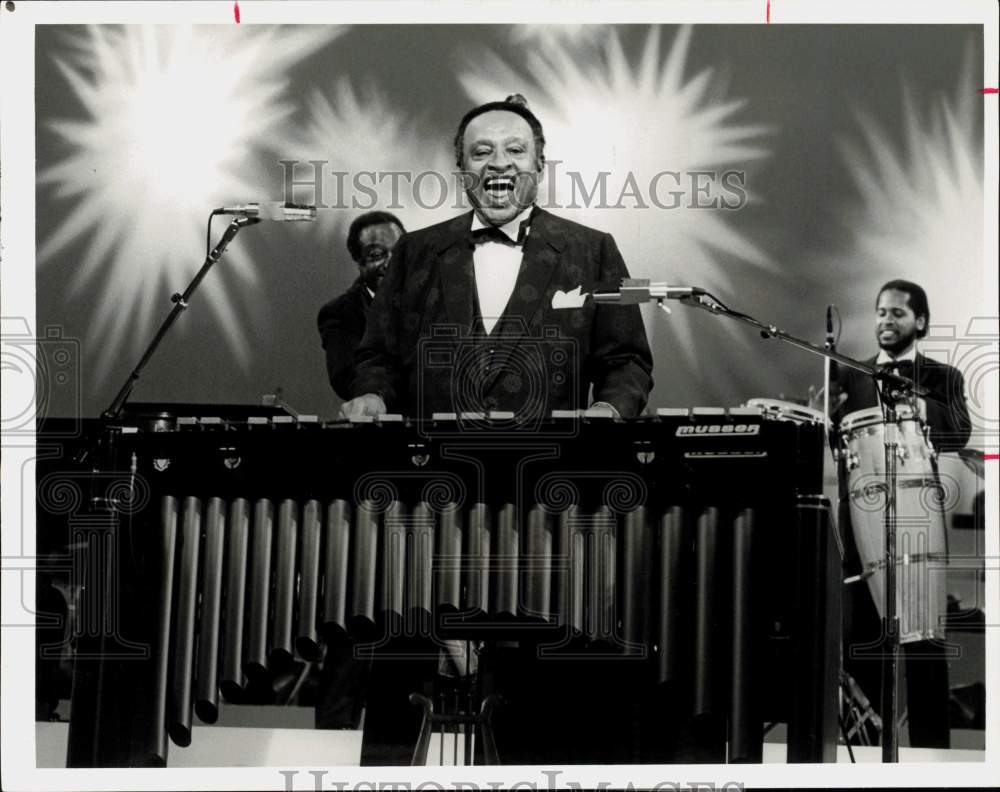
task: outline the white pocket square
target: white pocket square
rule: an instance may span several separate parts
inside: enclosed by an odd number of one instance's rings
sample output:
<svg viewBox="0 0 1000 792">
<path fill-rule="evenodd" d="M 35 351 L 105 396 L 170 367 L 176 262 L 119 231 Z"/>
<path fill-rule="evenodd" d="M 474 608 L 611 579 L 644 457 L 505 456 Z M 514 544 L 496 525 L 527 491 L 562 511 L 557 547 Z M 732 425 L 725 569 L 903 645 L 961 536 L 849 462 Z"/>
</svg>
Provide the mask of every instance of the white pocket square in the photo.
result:
<svg viewBox="0 0 1000 792">
<path fill-rule="evenodd" d="M 590 293 L 581 293 L 582 286 L 578 286 L 568 292 L 557 290 L 554 294 L 552 300 L 552 309 L 578 308 L 583 306 Z"/>
</svg>

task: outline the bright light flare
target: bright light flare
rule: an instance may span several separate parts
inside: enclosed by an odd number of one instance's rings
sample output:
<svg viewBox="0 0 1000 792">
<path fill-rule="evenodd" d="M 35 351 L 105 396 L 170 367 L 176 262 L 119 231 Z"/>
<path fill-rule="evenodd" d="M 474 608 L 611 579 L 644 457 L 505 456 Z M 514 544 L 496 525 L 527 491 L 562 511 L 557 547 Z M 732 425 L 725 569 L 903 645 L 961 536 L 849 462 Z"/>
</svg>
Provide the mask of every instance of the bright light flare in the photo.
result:
<svg viewBox="0 0 1000 792">
<path fill-rule="evenodd" d="M 461 211 L 456 208 L 456 182 L 449 144 L 418 118 L 407 118 L 389 102 L 384 93 L 370 85 L 357 91 L 349 79 L 340 77 L 335 83 L 330 94 L 315 89 L 308 102 L 308 117 L 301 143 L 297 147 L 298 161 L 319 160 L 325 161 L 323 203 L 337 209 L 318 213 L 322 228 L 332 237 L 344 238 L 347 223 L 364 211 L 377 209 L 395 213 L 410 231 L 442 220 Z M 333 172 L 345 174 L 338 179 L 332 177 Z"/>
<path fill-rule="evenodd" d="M 878 288 L 888 279 L 902 277 L 921 283 L 930 297 L 932 324 L 950 326 L 962 335 L 971 317 L 981 314 L 979 299 L 983 274 L 983 243 L 982 116 L 974 104 L 983 100 L 974 89 L 970 64 L 952 96 L 915 97 L 909 89 L 903 91 L 902 137 L 881 127 L 870 112 L 858 111 L 859 134 L 841 142 L 842 156 L 857 189 L 858 197 L 840 212 L 848 235 L 832 261 L 852 309 L 845 313 L 845 336 L 870 348 L 874 341 L 873 299 Z"/>
<path fill-rule="evenodd" d="M 661 45 L 661 28 L 651 28 L 634 65 L 626 54 L 617 30 L 608 31 L 598 48 L 584 35 L 550 36 L 547 46 L 527 49 L 522 69 L 506 62 L 495 54 L 478 52 L 467 57 L 467 70 L 459 75 L 461 83 L 474 102 L 492 101 L 514 92 L 522 92 L 545 127 L 547 159 L 561 162 L 556 173 L 556 212 L 614 234 L 633 276 L 720 287 L 720 297 L 735 285 L 732 258 L 756 268 L 774 269 L 767 256 L 731 225 L 732 210 L 690 208 L 695 199 L 703 203 L 721 197 L 717 184 L 697 198 L 690 177 L 692 171 L 744 170 L 746 163 L 769 155 L 762 141 L 768 129 L 739 120 L 746 101 L 728 98 L 709 68 L 691 77 L 685 76 L 692 31 L 683 26 L 667 49 Z M 691 337 L 690 311 L 677 310 L 668 321 L 689 366 L 694 367 L 699 348 Z M 605 206 L 585 206 L 580 184 L 590 192 L 603 172 L 608 174 Z M 543 183 L 540 194 L 542 204 L 553 187 Z M 568 173 L 579 172 L 574 204 L 574 185 Z M 746 344 L 746 336 L 733 327 L 729 331 Z M 658 208 L 650 197 L 654 191 L 661 205 L 677 208 Z M 653 180 L 662 172 L 679 173 L 679 180 L 669 175 Z M 645 207 L 631 195 L 638 192 Z"/>
<path fill-rule="evenodd" d="M 165 295 L 192 276 L 204 257 L 204 226 L 209 210 L 225 203 L 270 196 L 275 169 L 263 167 L 262 154 L 270 148 L 268 141 L 279 138 L 294 106 L 287 98 L 289 68 L 338 35 L 340 29 L 325 27 L 278 28 L 223 26 L 91 26 L 67 35 L 65 52 L 55 61 L 81 107 L 79 115 L 46 122 L 69 152 L 53 165 L 40 169 L 37 180 L 57 197 L 74 203 L 39 249 L 39 261 L 48 265 L 70 246 L 86 240 L 66 284 L 74 297 L 100 284 L 86 341 L 98 351 L 97 370 L 105 372 L 127 344 L 133 356 L 145 344 L 165 310 Z M 220 277 L 208 278 L 200 291 L 237 360 L 246 367 L 250 352 L 246 330 Z M 242 281 L 240 292 L 247 293 L 257 277 L 245 248 L 236 244 L 226 254 L 227 269 Z"/>
</svg>

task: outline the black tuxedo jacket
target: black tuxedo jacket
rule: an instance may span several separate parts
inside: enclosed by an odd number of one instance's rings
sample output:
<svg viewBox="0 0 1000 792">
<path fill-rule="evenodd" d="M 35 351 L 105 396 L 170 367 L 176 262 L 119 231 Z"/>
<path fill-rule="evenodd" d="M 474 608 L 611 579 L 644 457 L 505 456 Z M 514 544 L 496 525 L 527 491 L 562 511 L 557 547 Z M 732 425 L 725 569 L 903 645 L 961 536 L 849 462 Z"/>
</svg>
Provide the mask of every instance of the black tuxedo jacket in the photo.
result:
<svg viewBox="0 0 1000 792">
<path fill-rule="evenodd" d="M 629 275 L 612 236 L 535 209 L 513 292 L 500 321 L 488 336 L 478 321 L 472 245 L 470 239 L 471 213 L 404 235 L 398 242 L 373 304 L 367 329 L 357 356 L 353 394 L 378 393 L 391 411 L 425 417 L 434 412 L 474 412 L 496 410 L 547 417 L 552 409 L 577 409 L 587 407 L 589 389 L 593 387 L 593 400 L 610 402 L 626 418 L 641 413 L 652 385 L 652 360 L 638 306 L 585 305 L 560 311 L 550 307 L 556 290 L 591 292 L 597 284 L 615 283 Z"/>
<path fill-rule="evenodd" d="M 372 300 L 360 276 L 345 293 L 327 303 L 320 309 L 317 319 L 318 328 L 326 355 L 326 365 L 330 383 L 337 395 L 344 400 L 351 398 L 351 383 L 354 373 L 354 356 L 364 334 L 367 322 L 367 316 Z"/>
<path fill-rule="evenodd" d="M 964 395 L 964 380 L 961 373 L 955 368 L 918 353 L 914 363 L 914 379 L 916 383 L 945 401 L 926 398 L 927 423 L 930 428 L 931 441 L 937 451 L 951 451 L 963 448 L 968 441 L 971 431 L 971 423 Z M 839 366 L 836 376 L 837 382 L 848 397 L 835 416 L 838 420 L 855 411 L 878 406 L 878 395 L 873 380 L 863 373 L 845 366 Z M 872 357 L 864 362 L 874 365 L 878 357 Z"/>
</svg>

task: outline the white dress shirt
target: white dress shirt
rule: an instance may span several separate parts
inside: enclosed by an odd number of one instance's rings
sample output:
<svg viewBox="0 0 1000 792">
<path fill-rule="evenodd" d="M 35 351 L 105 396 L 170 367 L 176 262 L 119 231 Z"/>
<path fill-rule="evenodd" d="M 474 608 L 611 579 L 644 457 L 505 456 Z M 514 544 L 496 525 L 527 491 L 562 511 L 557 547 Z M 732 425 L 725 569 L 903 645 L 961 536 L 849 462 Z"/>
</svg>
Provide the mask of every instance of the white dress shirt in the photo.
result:
<svg viewBox="0 0 1000 792">
<path fill-rule="evenodd" d="M 490 333 L 503 313 L 512 294 L 523 257 L 523 245 L 508 245 L 494 241 L 486 241 L 475 246 L 473 257 L 476 286 L 482 322 L 486 332 Z M 511 221 L 498 228 L 516 244 L 521 222 L 529 217 L 533 209 L 529 206 Z M 471 227 L 472 232 L 486 226 L 474 212 Z"/>
<path fill-rule="evenodd" d="M 876 360 L 876 365 L 884 365 L 896 362 L 908 361 L 915 363 L 916 359 L 916 347 L 914 343 L 905 353 L 898 357 L 894 357 L 885 350 L 881 348 Z"/>
</svg>

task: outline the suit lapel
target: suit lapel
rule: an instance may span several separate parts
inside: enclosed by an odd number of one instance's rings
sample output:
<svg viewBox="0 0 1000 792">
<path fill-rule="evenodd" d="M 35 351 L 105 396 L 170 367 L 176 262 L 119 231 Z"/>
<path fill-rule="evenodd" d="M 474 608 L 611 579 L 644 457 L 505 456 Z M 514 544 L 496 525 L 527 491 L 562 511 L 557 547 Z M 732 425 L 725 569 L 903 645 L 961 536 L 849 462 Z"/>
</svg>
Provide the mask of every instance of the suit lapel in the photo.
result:
<svg viewBox="0 0 1000 792">
<path fill-rule="evenodd" d="M 866 383 L 870 392 L 871 402 L 872 406 L 878 406 L 881 404 L 880 387 L 879 382 L 870 376 L 859 371 L 853 372 L 861 377 L 863 382 Z M 878 354 L 863 362 L 865 362 L 872 366 L 878 366 Z M 859 410 L 864 408 L 855 408 Z"/>
<path fill-rule="evenodd" d="M 468 242 L 468 234 L 471 223 L 471 212 L 458 217 L 447 226 L 437 247 L 440 264 L 439 270 L 443 300 L 448 321 L 457 325 L 465 331 L 472 326 L 473 319 L 473 294 L 476 287 L 472 254 L 472 250 Z"/>
<path fill-rule="evenodd" d="M 921 354 L 917 353 L 915 357 L 914 366 L 914 379 L 918 386 L 928 387 L 929 388 L 937 385 L 937 376 L 940 370 L 936 365 L 936 361 Z"/>
<path fill-rule="evenodd" d="M 352 287 L 356 294 L 357 302 L 363 312 L 367 312 L 373 301 L 373 297 L 369 294 L 362 278 L 360 276 L 354 283 Z"/>
</svg>

